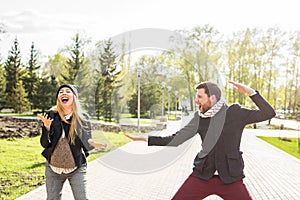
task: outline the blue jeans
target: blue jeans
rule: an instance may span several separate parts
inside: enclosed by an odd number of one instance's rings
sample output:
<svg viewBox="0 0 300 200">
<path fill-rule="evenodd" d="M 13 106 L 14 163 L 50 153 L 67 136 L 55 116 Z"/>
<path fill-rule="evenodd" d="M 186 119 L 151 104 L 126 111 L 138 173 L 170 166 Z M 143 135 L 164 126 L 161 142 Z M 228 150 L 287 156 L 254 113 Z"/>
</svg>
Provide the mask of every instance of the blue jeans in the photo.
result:
<svg viewBox="0 0 300 200">
<path fill-rule="evenodd" d="M 73 194 L 75 200 L 87 200 L 87 189 L 86 191 L 87 185 L 86 170 L 86 166 L 83 166 L 68 174 L 58 174 L 53 171 L 50 167 L 48 163 L 46 161 L 46 171 L 45 169 L 46 180 L 47 200 L 60 200 L 62 195 L 62 190 L 64 182 L 68 179 L 69 182 L 72 190 Z"/>
</svg>

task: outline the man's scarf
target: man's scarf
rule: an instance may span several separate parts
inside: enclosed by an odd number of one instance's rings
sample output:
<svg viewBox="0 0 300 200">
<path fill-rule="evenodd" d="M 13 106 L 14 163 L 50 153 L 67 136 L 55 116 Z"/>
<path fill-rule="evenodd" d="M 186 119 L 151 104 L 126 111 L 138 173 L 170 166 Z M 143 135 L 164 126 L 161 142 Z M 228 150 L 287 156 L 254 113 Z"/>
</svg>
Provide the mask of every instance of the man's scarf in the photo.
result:
<svg viewBox="0 0 300 200">
<path fill-rule="evenodd" d="M 224 99 L 220 99 L 215 105 L 206 112 L 204 114 L 200 112 L 198 112 L 200 116 L 200 121 L 202 117 L 203 118 L 211 118 L 210 121 L 206 135 L 202 143 L 202 148 L 200 152 L 196 155 L 200 158 L 202 158 L 208 155 L 209 153 L 213 148 L 217 142 L 222 132 L 224 126 L 226 115 L 227 107 L 223 105 L 225 105 L 225 101 Z"/>
<path fill-rule="evenodd" d="M 205 118 L 210 118 L 215 116 L 217 112 L 218 113 L 222 107 L 226 102 L 226 100 L 222 98 L 217 102 L 217 103 L 212 106 L 209 110 L 204 113 L 201 113 L 199 109 L 198 112 L 198 113 L 200 117 Z"/>
</svg>

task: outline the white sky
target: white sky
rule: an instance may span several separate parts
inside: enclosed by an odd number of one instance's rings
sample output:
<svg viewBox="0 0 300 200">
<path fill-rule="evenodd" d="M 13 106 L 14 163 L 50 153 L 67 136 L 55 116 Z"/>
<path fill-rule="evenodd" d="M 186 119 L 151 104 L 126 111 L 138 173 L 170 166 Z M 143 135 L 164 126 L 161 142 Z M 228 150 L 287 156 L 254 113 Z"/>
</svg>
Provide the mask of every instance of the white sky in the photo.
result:
<svg viewBox="0 0 300 200">
<path fill-rule="evenodd" d="M 0 0 L 0 21 L 6 24 L 8 33 L 4 35 L 0 35 L 0 56 L 5 60 L 16 36 L 20 44 L 21 51 L 26 58 L 29 54 L 30 47 L 32 40 L 35 44 L 35 47 L 40 50 L 43 55 L 52 55 L 56 53 L 59 48 L 71 43 L 71 39 L 77 32 L 84 33 L 86 36 L 91 37 L 93 42 L 115 36 L 124 32 L 142 28 L 160 28 L 169 30 L 184 29 L 191 29 L 197 26 L 201 26 L 208 24 L 219 30 L 222 33 L 227 34 L 247 28 L 268 28 L 277 26 L 284 30 L 300 30 L 300 10 L 298 6 L 297 0 L 146 0 L 54 0 Z"/>
</svg>

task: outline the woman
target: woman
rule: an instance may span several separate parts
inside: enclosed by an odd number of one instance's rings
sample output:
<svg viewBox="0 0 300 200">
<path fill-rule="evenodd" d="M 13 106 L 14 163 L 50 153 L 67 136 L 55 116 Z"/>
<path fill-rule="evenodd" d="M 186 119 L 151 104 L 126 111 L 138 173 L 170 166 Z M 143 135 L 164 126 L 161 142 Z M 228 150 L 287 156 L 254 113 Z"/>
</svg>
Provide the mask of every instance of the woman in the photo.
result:
<svg viewBox="0 0 300 200">
<path fill-rule="evenodd" d="M 45 172 L 46 178 L 47 199 L 61 199 L 61 194 L 64 182 L 65 182 L 67 178 L 71 186 L 74 198 L 82 200 L 87 199 L 86 184 L 86 172 L 88 151 L 92 150 L 94 148 L 103 148 L 107 145 L 93 141 L 91 137 L 91 124 L 87 115 L 82 112 L 78 98 L 78 94 L 77 90 L 73 85 L 67 84 L 63 84 L 58 88 L 56 96 L 57 100 L 56 106 L 47 112 L 45 116 L 39 116 L 39 117 L 43 123 L 41 139 L 40 140 L 41 144 L 44 148 L 42 155 L 47 159 Z"/>
</svg>

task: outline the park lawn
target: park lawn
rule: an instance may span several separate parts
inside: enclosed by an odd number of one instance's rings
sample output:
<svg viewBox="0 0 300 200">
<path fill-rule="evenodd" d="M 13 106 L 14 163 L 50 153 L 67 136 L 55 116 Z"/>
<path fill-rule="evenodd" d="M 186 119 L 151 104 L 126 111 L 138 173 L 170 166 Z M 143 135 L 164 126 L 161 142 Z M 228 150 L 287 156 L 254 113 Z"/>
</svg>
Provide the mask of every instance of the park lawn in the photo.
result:
<svg viewBox="0 0 300 200">
<path fill-rule="evenodd" d="M 1 168 L 0 170 L 1 190 L 0 199 L 14 199 L 19 196 L 28 192 L 44 183 L 44 158 L 41 156 L 42 148 L 39 142 L 39 137 L 30 138 L 26 137 L 21 139 L 19 138 L 3 139 L 0 140 L 0 164 Z"/>
<path fill-rule="evenodd" d="M 277 137 L 273 137 L 257 136 L 261 139 L 284 151 L 289 154 L 299 159 L 300 159 L 300 152 L 298 149 L 298 138 L 284 138 L 284 140 L 280 139 Z M 290 141 L 285 141 L 287 140 L 292 140 Z"/>
<path fill-rule="evenodd" d="M 45 168 L 44 166 L 45 160 L 41 153 L 43 149 L 40 144 L 40 136 L 29 138 L 30 137 L 20 138 L 0 139 L 0 184 L 1 182 L 0 191 L 0 199 L 11 200 L 15 199 L 20 196 L 25 194 L 41 185 L 45 184 L 45 179 L 44 172 Z M 131 141 L 121 133 L 111 133 L 107 132 L 93 131 L 93 139 L 98 142 L 106 143 L 107 147 L 103 150 L 92 150 L 88 159 L 89 162 L 121 146 Z"/>
</svg>

